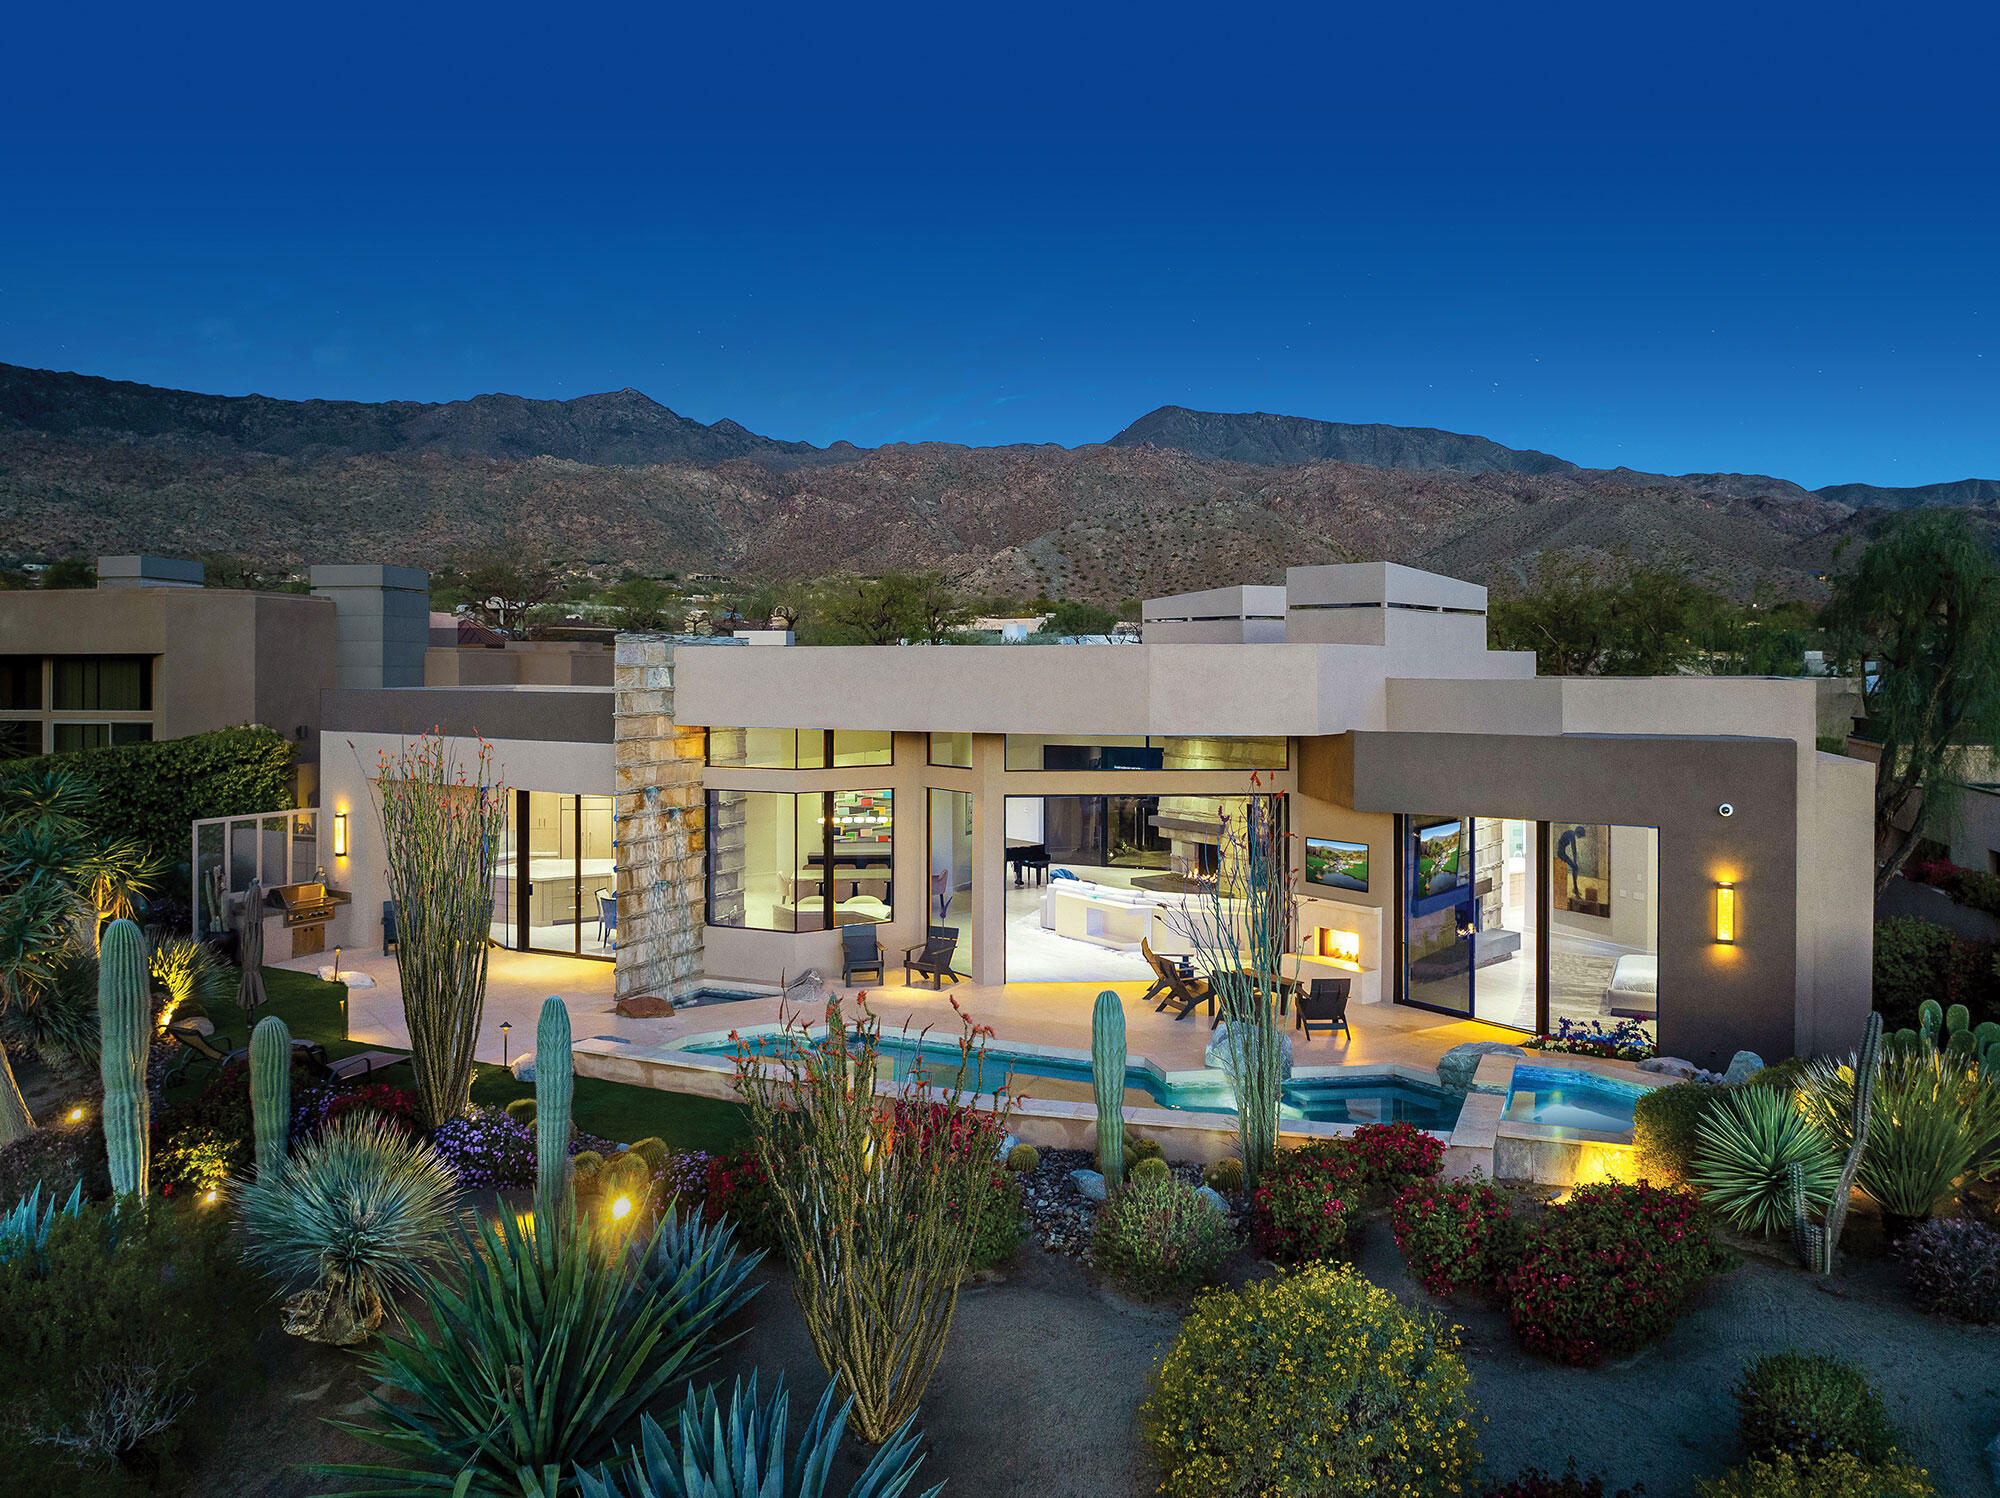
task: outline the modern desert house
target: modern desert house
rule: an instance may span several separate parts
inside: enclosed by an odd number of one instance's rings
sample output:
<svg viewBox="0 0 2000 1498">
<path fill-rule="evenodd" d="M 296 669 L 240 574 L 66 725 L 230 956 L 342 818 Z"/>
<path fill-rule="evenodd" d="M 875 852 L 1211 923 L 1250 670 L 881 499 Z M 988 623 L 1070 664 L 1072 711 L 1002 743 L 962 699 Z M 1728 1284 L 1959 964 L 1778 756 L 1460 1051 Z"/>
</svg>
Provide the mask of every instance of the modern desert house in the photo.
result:
<svg viewBox="0 0 2000 1498">
<path fill-rule="evenodd" d="M 716 639 L 621 635 L 614 686 L 335 689 L 323 698 L 322 807 L 345 816 L 347 853 L 328 868 L 353 897 L 333 940 L 373 945 L 387 888 L 366 776 L 402 736 L 441 727 L 465 763 L 485 738 L 513 795 L 495 886 L 493 940 L 505 946 L 615 962 L 618 994 L 670 996 L 715 981 L 775 985 L 810 968 L 839 977 L 845 926 L 870 926 L 891 959 L 950 927 L 956 968 L 978 985 L 1147 979 L 1141 943 L 1162 955 L 1187 951 L 1182 902 L 1202 898 L 1247 796 L 1270 796 L 1290 835 L 1295 973 L 1348 975 L 1362 1025 L 1370 1003 L 1412 1005 L 1526 1031 L 1563 1019 L 1646 1021 L 1666 1051 L 1711 1065 L 1746 1047 L 1770 1057 L 1846 1047 L 1870 1004 L 1871 768 L 1816 749 L 1816 685 L 1802 678 L 1537 678 L 1532 655 L 1488 650 L 1484 588 L 1387 563 L 1293 568 L 1282 586 L 1220 589 L 1147 602 L 1142 644 L 802 648 L 780 632 Z"/>
</svg>

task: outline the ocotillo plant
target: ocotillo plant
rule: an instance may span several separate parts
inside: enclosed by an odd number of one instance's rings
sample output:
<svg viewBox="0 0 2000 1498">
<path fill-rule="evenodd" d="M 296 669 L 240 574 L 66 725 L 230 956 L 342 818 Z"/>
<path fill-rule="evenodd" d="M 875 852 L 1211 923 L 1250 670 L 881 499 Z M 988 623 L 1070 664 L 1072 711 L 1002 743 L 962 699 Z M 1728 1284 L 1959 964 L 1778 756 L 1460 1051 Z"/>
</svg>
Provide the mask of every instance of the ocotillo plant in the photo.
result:
<svg viewBox="0 0 2000 1498">
<path fill-rule="evenodd" d="M 558 996 L 546 998 L 538 1019 L 535 1061 L 537 1174 L 536 1210 L 542 1222 L 558 1222 L 571 1203 L 571 1164 L 569 1151 L 573 1090 L 573 1064 L 570 1021 L 565 1004 Z"/>
<path fill-rule="evenodd" d="M 287 1154 L 291 1096 L 291 1036 L 283 1020 L 273 1014 L 257 1022 L 250 1039 L 250 1082 L 255 1148 L 255 1166 L 257 1179 L 273 1179 L 283 1167 Z"/>
<path fill-rule="evenodd" d="M 1117 993 L 1105 989 L 1096 997 L 1092 1025 L 1092 1073 L 1096 1104 L 1097 1165 L 1108 1187 L 1116 1187 L 1123 1179 L 1123 1130 L 1122 1113 L 1127 1055 L 1124 1014 Z"/>
<path fill-rule="evenodd" d="M 431 1130 L 464 1112 L 469 1104 L 474 1044 L 481 1016 L 487 973 L 487 945 L 493 910 L 492 876 L 506 821 L 506 791 L 494 781 L 491 748 L 482 743 L 472 775 L 454 762 L 442 737 L 426 735 L 393 756 L 383 755 L 373 781 L 386 850 L 389 891 L 396 904 L 399 977 L 424 1123 Z"/>
<path fill-rule="evenodd" d="M 145 1198 L 149 1182 L 149 1101 L 145 1069 L 151 1040 L 152 1016 L 144 939 L 136 923 L 120 918 L 106 927 L 100 947 L 98 997 L 103 1090 L 103 1124 L 112 1186 L 116 1196 Z"/>
<path fill-rule="evenodd" d="M 1880 1012 L 1870 1012 L 1862 1041 L 1852 1063 L 1854 1079 L 1851 1121 L 1851 1142 L 1843 1169 L 1823 1222 L 1814 1222 L 1807 1200 L 1803 1170 L 1796 1161 L 1788 1168 L 1788 1182 L 1792 1198 L 1795 1247 L 1805 1268 L 1813 1274 L 1831 1274 L 1854 1183 L 1866 1149 L 1876 1079 L 1880 1064 L 1883 1026 Z"/>
</svg>

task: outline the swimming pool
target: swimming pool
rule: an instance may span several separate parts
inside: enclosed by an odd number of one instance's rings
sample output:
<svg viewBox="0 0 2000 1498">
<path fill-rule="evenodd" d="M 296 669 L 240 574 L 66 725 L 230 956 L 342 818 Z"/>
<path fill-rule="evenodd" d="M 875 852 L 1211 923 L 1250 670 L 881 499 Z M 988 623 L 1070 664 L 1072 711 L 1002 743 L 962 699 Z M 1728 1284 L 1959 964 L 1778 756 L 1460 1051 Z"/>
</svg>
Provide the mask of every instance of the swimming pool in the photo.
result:
<svg viewBox="0 0 2000 1498">
<path fill-rule="evenodd" d="M 1397 1076 L 1368 1075 L 1353 1077 L 1300 1076 L 1284 1084 L 1279 1110 L 1283 1118 L 1328 1123 L 1407 1123 L 1419 1128 L 1449 1132 L 1454 1126 L 1464 1099 L 1443 1089 Z M 988 1049 L 975 1074 L 961 1078 L 972 1090 L 989 1093 L 1007 1086 L 1010 1074 L 1017 1089 L 1038 1077 L 1090 1084 L 1092 1072 L 1089 1061 Z M 1236 1107 L 1232 1088 L 1219 1073 L 1204 1073 L 1199 1081 L 1166 1082 L 1148 1067 L 1127 1067 L 1125 1087 L 1146 1093 L 1160 1109 L 1233 1115 Z M 960 1073 L 956 1046 L 934 1041 L 920 1049 L 926 1071 L 938 1085 L 949 1085 Z M 879 1042 L 880 1055 L 894 1062 L 896 1080 L 905 1080 L 918 1063 L 919 1042 L 886 1034 Z M 799 1049 L 799 1035 L 769 1032 L 743 1038 L 755 1053 L 769 1056 Z M 721 1040 L 689 1043 L 679 1048 L 695 1054 L 735 1055 L 737 1042 Z"/>
<path fill-rule="evenodd" d="M 1512 1121 L 1626 1134 L 1632 1130 L 1634 1105 L 1647 1089 L 1596 1074 L 1575 1070 L 1517 1065 L 1513 1073 L 1506 1118 Z"/>
</svg>

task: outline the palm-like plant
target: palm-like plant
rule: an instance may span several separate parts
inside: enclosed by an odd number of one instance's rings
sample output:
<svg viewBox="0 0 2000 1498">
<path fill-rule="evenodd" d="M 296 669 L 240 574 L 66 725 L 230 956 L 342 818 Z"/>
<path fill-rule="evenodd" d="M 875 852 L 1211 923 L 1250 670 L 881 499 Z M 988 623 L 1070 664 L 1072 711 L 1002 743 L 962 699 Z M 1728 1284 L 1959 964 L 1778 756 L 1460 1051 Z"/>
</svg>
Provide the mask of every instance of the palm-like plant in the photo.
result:
<svg viewBox="0 0 2000 1498">
<path fill-rule="evenodd" d="M 423 1269 L 439 1260 L 444 1252 L 456 1179 L 435 1150 L 380 1114 L 366 1109 L 351 1111 L 289 1156 L 282 1170 L 236 1187 L 249 1258 L 288 1288 L 300 1287 L 287 1306 L 287 1329 L 311 1339 L 345 1345 L 363 1340 L 380 1325 L 395 1293 L 417 1289 Z"/>
<path fill-rule="evenodd" d="M 734 1388 L 726 1420 L 710 1387 L 698 1395 L 690 1388 L 678 1416 L 679 1447 L 650 1415 L 642 1416 L 640 1445 L 627 1453 L 624 1469 L 579 1474 L 582 1498 L 815 1498 L 825 1498 L 830 1470 L 852 1409 L 852 1399 L 834 1410 L 835 1386 L 830 1384 L 790 1459 L 786 1451 L 787 1401 L 782 1376 L 776 1383 L 769 1405 L 760 1404 L 754 1371 L 746 1388 L 740 1380 Z M 911 1419 L 891 1435 L 847 1490 L 847 1498 L 898 1498 L 910 1486 L 923 1459 Z M 935 1498 L 945 1486 L 940 1482 L 919 1497 Z"/>
<path fill-rule="evenodd" d="M 1800 1167 L 1807 1203 L 1816 1214 L 1825 1210 L 1839 1182 L 1842 1160 L 1825 1131 L 1795 1108 L 1789 1095 L 1777 1088 L 1761 1085 L 1719 1096 L 1699 1121 L 1692 1179 L 1704 1199 L 1735 1227 L 1763 1234 L 1788 1229 L 1794 1215 L 1790 1171 L 1794 1163 Z"/>
<path fill-rule="evenodd" d="M 1884 1047 L 1857 1183 L 1886 1213 L 1907 1218 L 1926 1218 L 1968 1178 L 2000 1173 L 2000 1079 L 1964 1057 L 1930 1045 Z M 1824 1057 L 1810 1064 L 1800 1081 L 1800 1107 L 1844 1150 L 1851 1141 L 1850 1109 L 1855 1081 L 1850 1065 Z"/>
<path fill-rule="evenodd" d="M 459 1235 L 442 1270 L 425 1275 L 424 1289 L 434 1328 L 413 1327 L 371 1356 L 372 1370 L 391 1395 L 376 1400 L 375 1424 L 348 1428 L 397 1455 L 396 1465 L 341 1465 L 322 1470 L 379 1484 L 362 1492 L 425 1498 L 435 1494 L 532 1495 L 562 1492 L 575 1469 L 611 1459 L 617 1437 L 673 1382 L 687 1378 L 707 1359 L 702 1341 L 685 1329 L 714 1326 L 708 1303 L 737 1292 L 726 1274 L 704 1277 L 692 1267 L 670 1284 L 657 1284 L 640 1267 L 654 1255 L 650 1241 L 631 1253 L 621 1235 L 588 1217 L 555 1227 L 507 1216 Z"/>
</svg>

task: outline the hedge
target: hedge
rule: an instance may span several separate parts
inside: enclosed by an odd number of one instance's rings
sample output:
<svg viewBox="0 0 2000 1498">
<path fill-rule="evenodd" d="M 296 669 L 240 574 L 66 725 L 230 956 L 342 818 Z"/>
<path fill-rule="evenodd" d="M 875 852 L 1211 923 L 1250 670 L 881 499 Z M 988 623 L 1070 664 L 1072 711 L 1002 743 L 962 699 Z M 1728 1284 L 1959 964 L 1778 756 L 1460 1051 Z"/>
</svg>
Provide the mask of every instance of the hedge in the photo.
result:
<svg viewBox="0 0 2000 1498">
<path fill-rule="evenodd" d="M 191 822 L 200 818 L 289 810 L 294 792 L 293 747 L 285 736 L 267 727 L 251 725 L 167 740 L 75 751 L 9 762 L 0 768 L 0 786 L 50 765 L 70 765 L 95 784 L 100 798 L 99 825 L 104 832 L 137 836 L 174 866 L 184 865 L 189 857 Z"/>
<path fill-rule="evenodd" d="M 1939 925 L 1917 917 L 1889 917 L 1878 920 L 1874 927 L 1873 982 L 1874 1007 L 1883 1014 L 1885 1029 L 1915 1028 L 1919 1003 L 1931 998 L 1943 1005 L 1965 1003 L 1975 1024 L 1985 1019 L 2000 1020 L 2000 943 L 1968 940 Z"/>
</svg>

